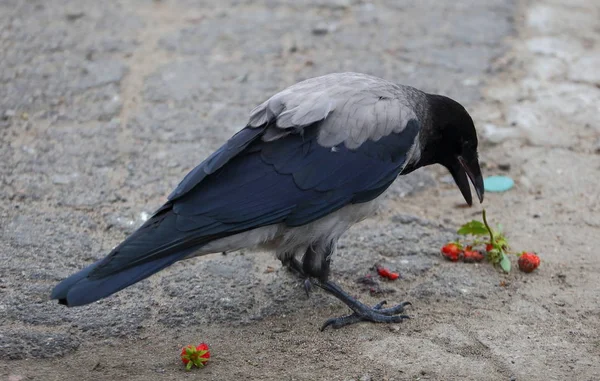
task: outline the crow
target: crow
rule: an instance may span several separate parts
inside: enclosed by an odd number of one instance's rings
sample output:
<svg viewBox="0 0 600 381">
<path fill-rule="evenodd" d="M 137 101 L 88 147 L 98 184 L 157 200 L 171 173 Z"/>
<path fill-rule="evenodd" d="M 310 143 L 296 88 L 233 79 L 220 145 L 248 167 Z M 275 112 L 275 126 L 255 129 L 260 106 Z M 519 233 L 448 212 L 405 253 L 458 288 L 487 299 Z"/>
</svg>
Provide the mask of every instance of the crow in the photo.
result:
<svg viewBox="0 0 600 381">
<path fill-rule="evenodd" d="M 382 195 L 395 179 L 427 165 L 440 164 L 448 169 L 467 203 L 473 205 L 469 179 L 482 203 L 484 192 L 483 181 L 478 160 L 478 142 L 473 120 L 463 106 L 448 97 L 426 93 L 409 86 L 398 85 L 376 77 L 357 73 L 334 73 L 302 81 L 274 95 L 251 111 L 248 124 L 187 175 L 159 209 L 145 223 L 102 259 L 60 282 L 53 290 L 51 298 L 67 306 L 80 306 L 99 300 L 142 280 L 180 260 L 211 253 L 235 251 L 244 248 L 259 248 L 276 251 L 277 259 L 304 278 L 307 289 L 313 284 L 339 299 L 352 310 L 352 314 L 327 320 L 322 327 L 338 328 L 361 321 L 382 322 L 398 322 L 408 317 L 402 314 L 407 301 L 390 308 L 383 308 L 384 301 L 372 307 L 358 301 L 329 279 L 331 261 L 339 239 L 351 226 L 375 213 Z"/>
</svg>

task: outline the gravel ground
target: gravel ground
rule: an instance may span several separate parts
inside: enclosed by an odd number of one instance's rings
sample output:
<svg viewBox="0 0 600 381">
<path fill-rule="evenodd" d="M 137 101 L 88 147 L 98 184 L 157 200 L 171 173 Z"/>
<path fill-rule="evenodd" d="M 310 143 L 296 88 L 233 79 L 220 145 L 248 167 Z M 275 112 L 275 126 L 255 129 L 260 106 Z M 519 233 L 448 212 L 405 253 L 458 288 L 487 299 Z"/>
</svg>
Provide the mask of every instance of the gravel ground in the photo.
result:
<svg viewBox="0 0 600 381">
<path fill-rule="evenodd" d="M 0 4 L 0 186 L 0 262 L 0 376 L 12 380 L 90 380 L 141 379 L 372 380 L 456 379 L 465 380 L 600 380 L 600 258 L 596 250 L 600 225 L 600 126 L 597 118 L 600 101 L 600 7 L 596 2 L 576 0 L 568 7 L 554 0 L 366 1 L 349 0 L 263 1 L 126 0 L 107 2 L 80 0 L 3 0 Z M 178 264 L 105 300 L 78 309 L 67 309 L 47 300 L 53 284 L 106 254 L 158 207 L 183 175 L 243 126 L 251 109 L 278 90 L 305 78 L 340 71 L 363 72 L 456 98 L 471 111 L 482 138 L 481 156 L 486 174 L 508 173 L 518 184 L 510 193 L 485 195 L 489 215 L 504 225 L 515 246 L 539 250 L 544 263 L 534 275 L 502 274 L 487 264 L 459 265 L 442 261 L 438 247 L 454 237 L 455 227 L 480 212 L 460 207 L 460 194 L 440 168 L 421 170 L 396 182 L 380 215 L 349 231 L 333 263 L 333 277 L 363 300 L 413 301 L 410 321 L 393 326 L 364 324 L 321 333 L 317 329 L 326 318 L 344 313 L 346 307 L 320 292 L 307 299 L 299 281 L 267 253 L 242 252 L 207 256 Z M 213 363 L 203 370 L 186 374 L 176 358 L 181 345 L 206 340 L 212 347 Z M 378 296 L 356 281 L 377 262 L 400 271 L 401 280 L 381 283 Z"/>
</svg>

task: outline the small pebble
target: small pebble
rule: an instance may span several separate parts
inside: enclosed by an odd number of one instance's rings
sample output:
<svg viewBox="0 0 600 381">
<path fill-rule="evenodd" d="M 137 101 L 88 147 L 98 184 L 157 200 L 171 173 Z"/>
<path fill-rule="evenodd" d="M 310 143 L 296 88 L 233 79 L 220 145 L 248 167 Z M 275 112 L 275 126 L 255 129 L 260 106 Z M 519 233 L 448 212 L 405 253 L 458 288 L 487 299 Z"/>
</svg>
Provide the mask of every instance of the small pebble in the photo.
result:
<svg viewBox="0 0 600 381">
<path fill-rule="evenodd" d="M 67 13 L 65 16 L 68 21 L 74 21 L 78 19 L 83 17 L 86 14 L 83 12 L 74 12 L 72 13 Z"/>
<path fill-rule="evenodd" d="M 503 171 L 510 171 L 511 167 L 512 166 L 508 163 L 500 163 L 502 164 L 498 164 L 498 169 L 502 170 Z"/>
<path fill-rule="evenodd" d="M 265 269 L 264 273 L 271 273 L 275 271 L 275 268 L 272 266 L 267 266 L 266 271 Z"/>
<path fill-rule="evenodd" d="M 336 27 L 332 25 L 328 25 L 327 23 L 320 23 L 313 27 L 312 32 L 313 35 L 324 35 L 328 33 L 333 32 L 335 31 Z"/>
</svg>

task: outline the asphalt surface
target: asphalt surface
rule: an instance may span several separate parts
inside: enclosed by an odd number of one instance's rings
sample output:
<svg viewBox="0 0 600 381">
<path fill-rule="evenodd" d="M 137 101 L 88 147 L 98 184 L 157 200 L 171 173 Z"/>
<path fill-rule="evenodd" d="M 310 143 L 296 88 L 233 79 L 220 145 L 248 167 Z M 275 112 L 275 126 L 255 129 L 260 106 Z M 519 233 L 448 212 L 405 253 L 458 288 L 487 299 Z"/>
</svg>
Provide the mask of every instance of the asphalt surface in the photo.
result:
<svg viewBox="0 0 600 381">
<path fill-rule="evenodd" d="M 302 79 L 333 72 L 353 71 L 366 73 L 455 98 L 469 109 L 481 99 L 480 88 L 494 71 L 493 61 L 507 50 L 504 39 L 513 33 L 514 1 L 338 1 L 124 1 L 105 2 L 66 0 L 31 1 L 7 0 L 0 2 L 0 194 L 0 287 L 0 359 L 55 358 L 77 351 L 83 342 L 151 334 L 149 326 L 168 331 L 190 322 L 243 324 L 304 309 L 337 304 L 335 300 L 317 293 L 307 301 L 297 279 L 267 254 L 246 252 L 212 256 L 181 263 L 112 297 L 82 308 L 68 309 L 48 300 L 52 285 L 104 255 L 155 210 L 184 175 L 245 124 L 250 110 L 275 92 Z M 397 210 L 348 233 L 333 264 L 334 276 L 349 285 L 377 262 L 393 267 L 402 266 L 402 276 L 414 282 L 409 298 L 477 297 L 496 292 L 492 268 L 475 273 L 466 268 L 430 277 L 427 270 L 439 264 L 438 245 L 454 237 L 451 221 L 425 221 Z M 424 170 L 397 182 L 389 196 L 397 206 L 425 189 L 439 186 L 439 180 Z"/>
</svg>

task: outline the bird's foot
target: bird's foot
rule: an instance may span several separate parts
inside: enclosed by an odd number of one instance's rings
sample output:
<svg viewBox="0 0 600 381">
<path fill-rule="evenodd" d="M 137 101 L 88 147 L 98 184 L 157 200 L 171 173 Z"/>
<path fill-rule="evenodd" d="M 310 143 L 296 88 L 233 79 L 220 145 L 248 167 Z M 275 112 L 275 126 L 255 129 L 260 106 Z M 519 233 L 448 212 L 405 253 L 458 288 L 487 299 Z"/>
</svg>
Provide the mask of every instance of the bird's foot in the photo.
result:
<svg viewBox="0 0 600 381">
<path fill-rule="evenodd" d="M 330 326 L 335 329 L 363 321 L 367 321 L 379 323 L 397 323 L 410 317 L 406 315 L 403 315 L 404 307 L 412 304 L 409 302 L 403 302 L 391 308 L 383 308 L 387 301 L 383 301 L 372 307 L 365 305 L 349 295 L 333 282 L 328 281 L 323 283 L 315 283 L 321 288 L 330 293 L 350 307 L 353 311 L 352 314 L 329 319 L 321 326 L 321 331 Z"/>
<path fill-rule="evenodd" d="M 404 307 L 412 304 L 409 302 L 403 302 L 393 307 L 383 309 L 382 307 L 386 302 L 385 300 L 372 307 L 365 306 L 365 309 L 359 313 L 355 312 L 351 314 L 329 319 L 324 323 L 320 329 L 322 331 L 330 326 L 335 329 L 364 321 L 367 321 L 379 323 L 397 323 L 410 318 L 409 316 L 400 314 L 404 311 Z"/>
</svg>

